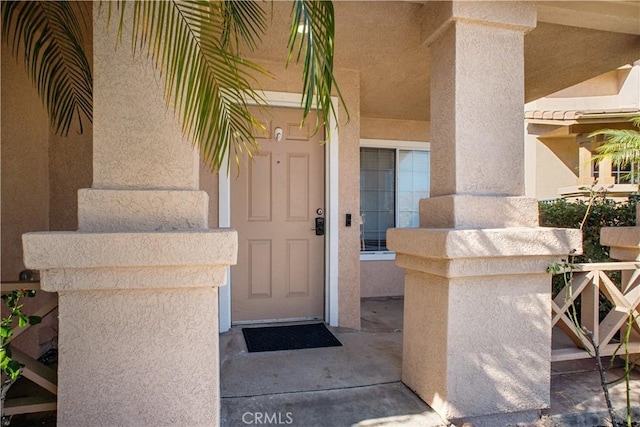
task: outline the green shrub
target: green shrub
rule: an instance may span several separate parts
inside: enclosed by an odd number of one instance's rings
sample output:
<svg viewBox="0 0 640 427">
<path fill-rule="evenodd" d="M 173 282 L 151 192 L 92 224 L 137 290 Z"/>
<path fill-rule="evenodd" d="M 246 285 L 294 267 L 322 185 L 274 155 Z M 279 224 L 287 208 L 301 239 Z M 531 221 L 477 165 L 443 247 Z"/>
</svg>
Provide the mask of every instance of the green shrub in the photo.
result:
<svg viewBox="0 0 640 427">
<path fill-rule="evenodd" d="M 616 203 L 609 199 L 597 198 L 593 202 L 590 212 L 583 229 L 583 255 L 578 256 L 574 259 L 574 263 L 593 262 L 606 262 L 611 261 L 608 247 L 600 245 L 600 231 L 601 227 L 624 226 L 635 226 L 636 199 Z M 579 228 L 587 210 L 588 204 L 582 201 L 569 201 L 560 199 L 552 202 L 541 202 L 539 205 L 540 225 L 547 227 L 572 228 Z"/>
<path fill-rule="evenodd" d="M 599 197 L 593 200 L 589 213 L 583 228 L 583 254 L 568 259 L 569 263 L 607 262 L 612 261 L 609 255 L 609 247 L 600 245 L 600 231 L 601 227 L 622 226 L 635 226 L 636 198 L 617 203 L 609 199 Z M 581 201 L 568 201 L 561 198 L 552 202 L 539 202 L 539 217 L 540 225 L 545 227 L 574 228 L 579 229 L 587 211 L 588 203 Z M 563 274 L 555 274 L 552 279 L 552 294 L 554 298 L 566 284 Z M 601 321 L 611 308 L 611 303 L 600 294 L 600 313 Z M 614 283 L 619 284 L 621 279 L 619 271 L 613 271 L 606 273 Z M 576 310 L 580 312 L 580 300 L 578 299 L 575 304 Z"/>
</svg>

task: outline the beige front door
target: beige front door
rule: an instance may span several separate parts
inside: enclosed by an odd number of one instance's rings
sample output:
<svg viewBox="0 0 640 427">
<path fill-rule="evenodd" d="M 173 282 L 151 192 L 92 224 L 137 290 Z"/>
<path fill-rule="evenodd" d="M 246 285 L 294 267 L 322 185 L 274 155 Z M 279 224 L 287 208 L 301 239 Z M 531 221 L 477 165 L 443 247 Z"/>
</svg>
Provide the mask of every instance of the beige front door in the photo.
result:
<svg viewBox="0 0 640 427">
<path fill-rule="evenodd" d="M 270 138 L 259 140 L 262 149 L 251 160 L 243 159 L 240 173 L 231 171 L 231 225 L 239 232 L 238 264 L 231 269 L 232 322 L 324 318 L 324 236 L 315 235 L 315 217 L 324 217 L 324 146 L 321 142 L 325 134 L 322 130 L 311 136 L 316 117 L 310 116 L 304 129 L 300 129 L 301 111 L 292 109 L 274 108 L 261 115 Z M 283 137 L 277 142 L 275 135 L 281 128 Z"/>
</svg>

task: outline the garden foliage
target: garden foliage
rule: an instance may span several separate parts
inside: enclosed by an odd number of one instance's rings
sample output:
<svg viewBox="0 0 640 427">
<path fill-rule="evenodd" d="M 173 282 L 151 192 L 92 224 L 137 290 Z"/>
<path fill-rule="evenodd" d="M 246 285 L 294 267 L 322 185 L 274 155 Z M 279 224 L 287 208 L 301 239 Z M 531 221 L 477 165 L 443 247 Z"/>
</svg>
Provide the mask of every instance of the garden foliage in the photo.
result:
<svg viewBox="0 0 640 427">
<path fill-rule="evenodd" d="M 600 229 L 604 227 L 627 226 L 635 226 L 636 199 L 632 198 L 628 201 L 617 203 L 604 197 L 597 197 L 592 204 L 590 212 L 583 228 L 583 255 L 575 256 L 574 263 L 595 262 L 606 262 L 611 261 L 608 247 L 600 245 Z M 569 201 L 562 198 L 551 202 L 539 202 L 540 226 L 564 228 L 579 228 L 587 210 L 588 204 L 582 201 Z"/>
</svg>

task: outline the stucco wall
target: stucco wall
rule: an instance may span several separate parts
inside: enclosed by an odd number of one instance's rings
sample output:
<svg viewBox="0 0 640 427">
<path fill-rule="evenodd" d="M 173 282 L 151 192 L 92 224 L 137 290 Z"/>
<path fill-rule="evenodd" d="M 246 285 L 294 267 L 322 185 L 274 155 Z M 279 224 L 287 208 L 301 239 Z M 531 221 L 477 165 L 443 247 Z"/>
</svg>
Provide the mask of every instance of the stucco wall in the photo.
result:
<svg viewBox="0 0 640 427">
<path fill-rule="evenodd" d="M 536 198 L 543 200 L 548 199 L 553 199 L 558 197 L 558 187 L 577 185 L 579 163 L 578 165 L 578 145 L 573 137 L 536 140 L 536 162 L 537 166 L 536 177 Z"/>
<path fill-rule="evenodd" d="M 12 56 L 10 50 L 2 47 L 1 100 L 2 119 L 1 134 L 1 202 L 2 206 L 1 227 L 1 281 L 18 281 L 20 271 L 24 270 L 22 243 L 21 237 L 23 233 L 34 231 L 59 230 L 73 230 L 77 228 L 77 189 L 91 186 L 92 164 L 92 124 L 83 120 L 83 134 L 74 124 L 67 137 L 56 136 L 50 128 L 46 112 L 22 65 Z M 53 312 L 43 320 L 42 324 L 29 330 L 15 340 L 14 345 L 33 357 L 38 357 L 52 345 L 57 333 L 57 313 Z M 34 299 L 25 301 L 25 312 L 31 314 L 50 299 L 57 298 L 56 294 L 39 291 Z M 92 44 L 90 36 L 85 45 L 88 59 L 92 60 Z"/>
<path fill-rule="evenodd" d="M 50 211 L 50 230 L 76 230 L 78 226 L 78 189 L 91 187 L 93 168 L 92 162 L 93 146 L 93 130 L 92 123 L 87 120 L 82 120 L 82 134 L 78 123 L 74 122 L 67 136 L 59 136 L 50 130 L 49 157 L 49 173 L 50 191 L 49 195 Z M 86 33 L 84 47 L 89 64 L 93 67 L 93 48 L 91 26 Z M 86 24 L 91 25 L 91 20 Z"/>
<path fill-rule="evenodd" d="M 422 141 L 429 142 L 430 134 L 430 121 L 417 121 L 389 119 L 366 117 L 361 117 L 361 129 L 360 127 L 361 138 L 370 139 L 381 139 L 411 141 Z"/>
<path fill-rule="evenodd" d="M 22 65 L 18 64 L 7 49 L 3 46 L 2 57 L 1 107 L 2 111 L 1 147 L 2 153 L 2 194 L 2 280 L 17 280 L 19 272 L 23 270 L 21 236 L 26 231 L 49 230 L 49 158 L 48 154 L 49 130 L 46 113 Z"/>
<path fill-rule="evenodd" d="M 394 260 L 384 260 L 382 261 L 360 261 L 361 298 L 373 297 L 400 296 L 404 295 L 404 269 L 396 266 Z"/>
<path fill-rule="evenodd" d="M 2 118 L 1 144 L 2 158 L 1 172 L 2 176 L 1 200 L 2 206 L 1 229 L 2 281 L 14 281 L 19 279 L 19 272 L 23 270 L 21 235 L 27 231 L 49 230 L 49 160 L 48 151 L 49 129 L 46 113 L 22 66 L 3 47 L 2 52 L 1 98 Z M 45 337 L 40 338 L 40 330 L 52 332 L 49 318 L 46 325 L 41 325 L 28 331 L 16 339 L 14 344 L 32 357 L 40 357 L 40 341 L 47 342 Z M 29 314 L 54 295 L 39 292 L 36 299 L 26 301 L 25 312 Z"/>
<path fill-rule="evenodd" d="M 345 227 L 345 215 L 351 213 L 355 218 L 359 218 L 360 206 L 360 157 L 359 153 L 360 129 L 360 84 L 359 73 L 355 71 L 338 70 L 336 74 L 344 97 L 350 113 L 350 122 L 346 124 L 341 123 L 339 150 L 339 306 L 340 325 L 348 328 L 360 329 L 360 270 L 359 261 L 360 239 L 360 228 L 357 222 L 350 227 Z M 340 117 L 344 114 L 341 105 Z"/>
</svg>

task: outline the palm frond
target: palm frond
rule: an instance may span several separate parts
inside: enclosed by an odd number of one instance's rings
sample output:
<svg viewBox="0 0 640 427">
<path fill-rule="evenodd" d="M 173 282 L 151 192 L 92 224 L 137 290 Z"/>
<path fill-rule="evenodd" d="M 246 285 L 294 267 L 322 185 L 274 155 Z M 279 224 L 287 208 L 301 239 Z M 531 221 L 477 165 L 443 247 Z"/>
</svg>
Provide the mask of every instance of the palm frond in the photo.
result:
<svg viewBox="0 0 640 427">
<path fill-rule="evenodd" d="M 81 4 L 74 5 L 68 2 L 47 1 L 2 2 L 2 39 L 11 49 L 16 58 L 21 54 L 27 72 L 45 105 L 52 126 L 58 134 L 66 135 L 75 117 L 78 121 L 81 133 L 83 117 L 92 122 L 92 92 L 93 84 L 90 65 L 84 53 L 83 40 L 83 25 L 86 29 L 87 9 Z"/>
<path fill-rule="evenodd" d="M 222 47 L 229 46 L 234 54 L 239 54 L 239 48 L 243 45 L 254 51 L 257 47 L 256 43 L 266 31 L 267 27 L 265 12 L 260 6 L 258 2 L 250 1 L 225 1 L 220 3 L 221 11 L 223 15 Z"/>
<path fill-rule="evenodd" d="M 254 72 L 268 74 L 262 68 L 237 54 L 236 43 L 254 44 L 264 27 L 264 16 L 249 2 L 236 2 L 232 5 L 204 0 L 192 0 L 174 1 L 133 1 L 132 43 L 135 48 L 146 52 L 164 77 L 164 88 L 167 105 L 174 103 L 176 114 L 181 119 L 183 133 L 197 145 L 203 158 L 214 171 L 220 169 L 232 148 L 237 163 L 241 152 L 248 152 L 250 156 L 258 147 L 254 136 L 263 126 L 249 111 L 248 101 L 261 105 L 265 103 L 251 86 Z M 121 0 L 119 4 L 120 14 L 120 33 L 125 17 L 125 2 Z"/>
<path fill-rule="evenodd" d="M 640 163 L 640 132 L 635 130 L 625 129 L 603 129 L 591 133 L 588 137 L 604 136 L 605 142 L 595 150 L 596 154 L 592 157 L 592 161 L 596 162 L 605 159 L 610 159 L 615 166 L 621 166 Z M 631 120 L 635 126 L 640 126 L 640 117 L 635 117 Z"/>
<path fill-rule="evenodd" d="M 333 72 L 335 25 L 333 4 L 329 1 L 317 0 L 295 0 L 292 12 L 293 18 L 289 38 L 289 52 L 287 60 L 287 65 L 291 62 L 294 56 L 297 64 L 303 57 L 303 88 L 302 92 L 303 124 L 312 108 L 315 100 L 316 107 L 323 122 L 328 123 L 331 114 L 337 115 L 331 100 L 333 87 L 344 105 L 344 100 L 336 82 Z M 320 122 L 316 121 L 315 130 L 319 130 Z M 347 121 L 349 115 L 347 111 Z"/>
</svg>

